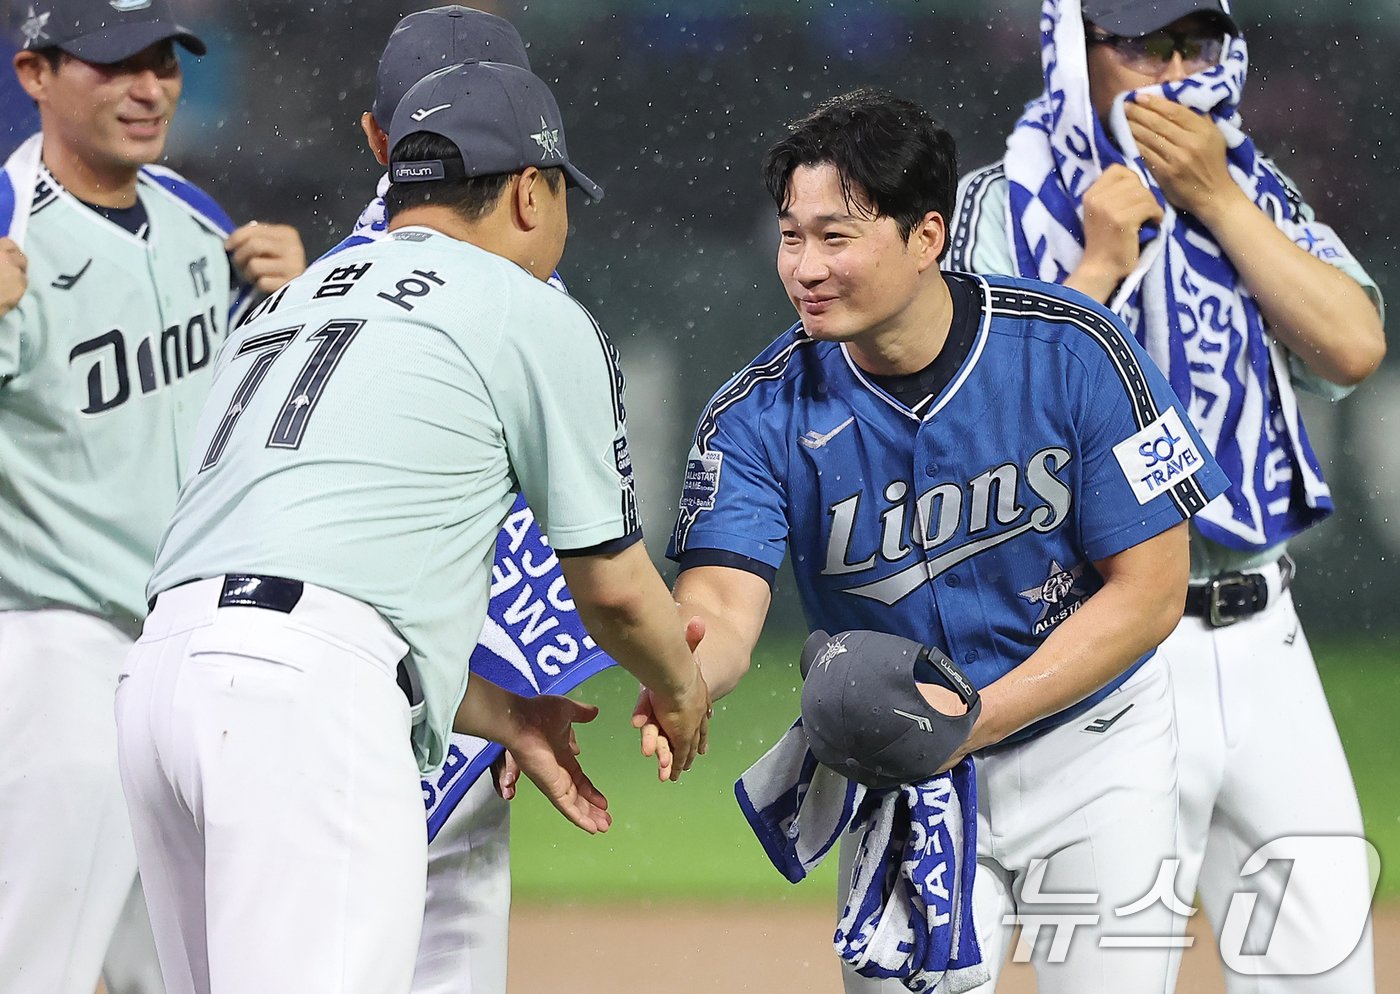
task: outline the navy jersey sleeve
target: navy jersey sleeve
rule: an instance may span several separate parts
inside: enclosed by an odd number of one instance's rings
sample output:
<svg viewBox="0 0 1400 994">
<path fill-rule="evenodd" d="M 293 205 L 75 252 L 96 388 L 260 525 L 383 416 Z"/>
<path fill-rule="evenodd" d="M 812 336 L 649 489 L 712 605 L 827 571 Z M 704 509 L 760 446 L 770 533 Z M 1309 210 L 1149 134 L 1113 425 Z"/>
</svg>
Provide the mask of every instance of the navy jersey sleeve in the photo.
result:
<svg viewBox="0 0 1400 994">
<path fill-rule="evenodd" d="M 725 562 L 722 554 L 753 562 L 761 566 L 752 570 L 770 580 L 785 557 L 787 545 L 786 495 L 782 475 L 765 444 L 758 416 L 760 408 L 751 395 L 734 400 L 725 399 L 734 384 L 718 395 L 702 417 L 695 441 L 687 459 L 677 521 L 667 556 L 684 564 Z M 695 555 L 702 551 L 710 554 L 698 560 Z"/>
<path fill-rule="evenodd" d="M 1103 559 L 1145 541 L 1193 515 L 1226 489 L 1229 482 L 1200 438 L 1187 412 L 1157 367 L 1115 317 L 1100 308 L 1084 311 L 1083 326 L 1089 333 L 1076 350 L 1085 375 L 1074 395 L 1082 453 L 1084 498 L 1080 504 L 1080 528 L 1085 551 L 1093 560 Z"/>
</svg>

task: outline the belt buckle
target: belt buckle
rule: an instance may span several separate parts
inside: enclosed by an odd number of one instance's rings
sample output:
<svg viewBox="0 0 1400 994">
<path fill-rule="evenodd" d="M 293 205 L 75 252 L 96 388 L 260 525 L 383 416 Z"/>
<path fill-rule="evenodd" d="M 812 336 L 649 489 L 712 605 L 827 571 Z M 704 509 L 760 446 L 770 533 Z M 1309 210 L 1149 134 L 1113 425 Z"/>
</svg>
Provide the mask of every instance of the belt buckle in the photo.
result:
<svg viewBox="0 0 1400 994">
<path fill-rule="evenodd" d="M 1256 581 L 1263 578 L 1238 572 L 1233 572 L 1219 575 L 1211 579 L 1207 586 L 1208 596 L 1206 619 L 1211 628 L 1221 628 L 1234 625 L 1250 614 L 1245 613 L 1226 615 L 1221 612 L 1227 605 L 1222 602 L 1222 591 L 1246 587 L 1250 588 L 1257 593 L 1258 585 Z"/>
</svg>

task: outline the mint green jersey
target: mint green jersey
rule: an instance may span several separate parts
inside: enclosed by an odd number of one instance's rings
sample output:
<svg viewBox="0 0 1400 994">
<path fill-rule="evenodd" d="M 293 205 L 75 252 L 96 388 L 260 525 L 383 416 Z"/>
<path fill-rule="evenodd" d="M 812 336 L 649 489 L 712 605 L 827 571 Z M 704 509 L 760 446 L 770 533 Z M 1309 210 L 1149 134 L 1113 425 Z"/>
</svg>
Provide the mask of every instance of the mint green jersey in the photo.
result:
<svg viewBox="0 0 1400 994">
<path fill-rule="evenodd" d="M 496 536 L 518 492 L 523 492 L 553 544 L 561 552 L 587 550 L 639 532 L 616 354 L 582 306 L 505 259 L 429 229 L 414 227 L 326 258 L 264 302 L 230 338 L 217 362 L 211 391 L 196 434 L 191 469 L 157 556 L 152 595 L 188 580 L 235 572 L 279 576 L 324 586 L 373 606 L 405 639 L 424 699 L 424 716 L 413 732 L 422 769 L 437 767 L 468 677 L 468 662 L 486 615 Z"/>
<path fill-rule="evenodd" d="M 233 288 L 225 250 L 226 218 L 203 194 L 166 170 L 142 170 L 137 191 L 149 223 L 146 237 L 137 237 L 75 199 L 40 166 L 7 207 L 21 206 L 27 225 L 22 246 L 28 258 L 28 290 L 16 308 L 0 319 L 0 610 L 68 607 L 100 615 L 134 635 L 146 613 L 145 590 L 157 542 L 174 504 L 196 422 L 211 376 L 214 356 L 225 337 Z M 14 213 L 0 212 L 0 234 L 21 229 Z"/>
</svg>

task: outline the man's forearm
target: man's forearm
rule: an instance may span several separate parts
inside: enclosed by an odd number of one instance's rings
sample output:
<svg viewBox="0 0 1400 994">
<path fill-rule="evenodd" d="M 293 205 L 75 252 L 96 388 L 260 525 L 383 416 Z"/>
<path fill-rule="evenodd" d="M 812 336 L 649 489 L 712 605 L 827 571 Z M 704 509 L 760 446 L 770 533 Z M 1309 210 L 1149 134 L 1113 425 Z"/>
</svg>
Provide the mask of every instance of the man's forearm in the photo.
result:
<svg viewBox="0 0 1400 994">
<path fill-rule="evenodd" d="M 1270 219 L 1246 198 L 1233 199 L 1213 215 L 1201 218 L 1224 250 L 1258 304 L 1272 335 L 1319 376 L 1346 387 L 1361 382 L 1377 368 L 1386 350 L 1380 315 L 1368 294 L 1353 278 L 1296 246 Z"/>
<path fill-rule="evenodd" d="M 696 666 L 683 638 L 683 623 L 677 622 L 674 604 L 660 576 L 654 570 L 641 542 L 612 556 L 563 558 L 562 566 L 582 622 L 599 645 L 645 685 L 672 698 L 684 692 L 695 678 Z"/>
</svg>

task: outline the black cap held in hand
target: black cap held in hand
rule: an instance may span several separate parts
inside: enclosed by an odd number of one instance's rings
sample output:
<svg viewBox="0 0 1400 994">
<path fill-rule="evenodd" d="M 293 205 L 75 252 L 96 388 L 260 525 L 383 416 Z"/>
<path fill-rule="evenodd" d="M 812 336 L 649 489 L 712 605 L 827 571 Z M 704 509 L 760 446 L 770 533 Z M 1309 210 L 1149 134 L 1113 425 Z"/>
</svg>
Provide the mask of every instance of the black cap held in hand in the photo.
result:
<svg viewBox="0 0 1400 994">
<path fill-rule="evenodd" d="M 803 676 L 802 718 L 812 754 L 824 765 L 867 787 L 886 788 L 921 781 L 936 773 L 967 740 L 980 713 L 981 701 L 975 688 L 941 651 L 908 639 L 873 631 L 849 631 L 833 636 L 818 630 L 804 644 L 799 667 Z M 936 683 L 956 693 L 969 708 L 963 716 L 949 716 L 931 707 L 918 690 L 919 683 Z"/>
</svg>

